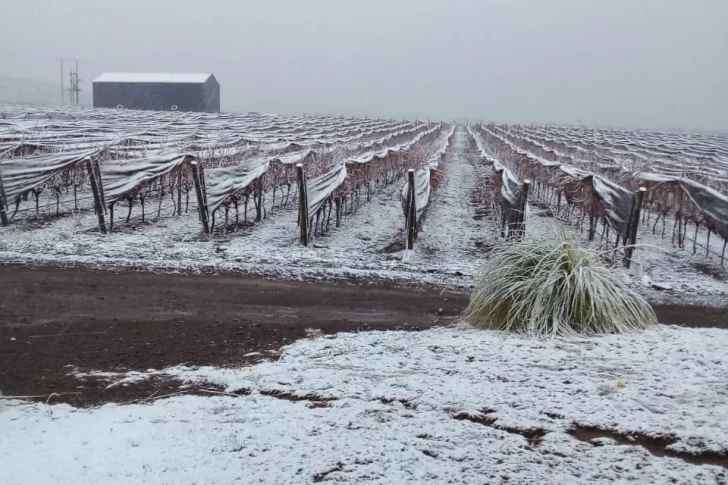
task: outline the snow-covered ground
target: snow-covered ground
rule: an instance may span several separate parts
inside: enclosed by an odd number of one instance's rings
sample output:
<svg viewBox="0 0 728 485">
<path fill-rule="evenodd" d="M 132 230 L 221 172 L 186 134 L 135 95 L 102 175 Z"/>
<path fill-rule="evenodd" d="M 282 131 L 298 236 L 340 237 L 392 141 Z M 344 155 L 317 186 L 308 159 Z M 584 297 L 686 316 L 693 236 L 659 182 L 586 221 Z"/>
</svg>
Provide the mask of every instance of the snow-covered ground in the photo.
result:
<svg viewBox="0 0 728 485">
<path fill-rule="evenodd" d="M 106 236 L 94 231 L 98 220 L 89 210 L 38 225 L 20 222 L 0 229 L 0 262 L 20 262 L 86 265 L 95 268 L 105 268 L 179 272 L 226 272 L 281 278 L 374 280 L 402 285 L 422 285 L 466 289 L 470 287 L 480 262 L 487 254 L 476 247 L 477 242 L 489 246 L 499 241 L 499 225 L 491 216 L 476 221 L 472 193 L 479 175 L 473 156 L 468 150 L 468 135 L 464 127 L 457 127 L 446 161 L 441 164 L 442 180 L 430 203 L 414 252 L 392 254 L 384 250 L 398 237 L 405 224 L 399 196 L 401 180 L 373 194 L 370 202 L 364 202 L 325 237 L 317 237 L 308 248 L 299 244 L 295 204 L 273 210 L 268 206 L 268 218 L 253 226 L 231 234 L 217 234 L 211 240 L 201 235 L 194 197 L 189 200 L 189 213 L 174 217 L 170 198 L 163 202 L 162 217 L 156 220 L 157 204 L 150 201 L 146 224 L 139 224 L 139 206 L 134 209 L 132 225 L 119 222 L 126 217 L 126 207 L 117 207 L 117 232 Z M 672 247 L 670 240 L 651 235 L 651 224 L 642 224 L 639 243 L 648 245 L 636 251 L 636 262 L 629 275 L 633 285 L 652 297 L 682 301 L 693 299 L 712 304 L 721 304 L 728 296 L 728 272 L 721 269 L 715 255 L 721 248 L 719 238 L 714 235 L 711 242 L 713 255 L 707 258 L 701 249 L 693 256 L 691 242 L 683 251 Z M 553 228 L 553 218 L 534 208 L 528 212 L 527 233 L 536 234 Z M 73 206 L 72 195 L 65 194 L 65 207 Z M 41 202 L 56 209 L 53 197 Z M 654 283 L 670 289 L 653 290 Z M 706 274 L 705 267 L 715 274 Z"/>
<path fill-rule="evenodd" d="M 610 336 L 592 340 L 535 342 L 484 331 L 445 329 L 420 332 L 373 332 L 332 336 L 300 341 L 285 349 L 280 360 L 242 369 L 178 368 L 136 375 L 102 374 L 111 383 L 169 375 L 200 387 L 223 386 L 229 392 L 247 390 L 243 395 L 181 396 L 129 405 L 109 404 L 93 410 L 9 400 L 0 410 L 0 483 L 8 485 L 35 483 L 153 484 L 308 483 L 534 483 L 646 483 L 711 484 L 728 482 L 723 455 L 728 454 L 728 357 L 728 330 L 657 327 L 642 334 Z M 592 429 L 592 435 L 579 435 L 582 429 Z"/>
<path fill-rule="evenodd" d="M 444 177 L 432 199 L 419 233 L 416 248 L 410 259 L 412 263 L 427 266 L 429 262 L 435 260 L 451 272 L 460 271 L 471 279 L 483 255 L 477 251 L 476 243 L 495 234 L 489 220 L 476 220 L 472 199 L 478 177 L 474 165 L 473 153 L 468 153 L 468 132 L 459 126 L 453 136 L 450 155 L 447 161 L 441 164 L 440 168 L 444 173 Z"/>
</svg>

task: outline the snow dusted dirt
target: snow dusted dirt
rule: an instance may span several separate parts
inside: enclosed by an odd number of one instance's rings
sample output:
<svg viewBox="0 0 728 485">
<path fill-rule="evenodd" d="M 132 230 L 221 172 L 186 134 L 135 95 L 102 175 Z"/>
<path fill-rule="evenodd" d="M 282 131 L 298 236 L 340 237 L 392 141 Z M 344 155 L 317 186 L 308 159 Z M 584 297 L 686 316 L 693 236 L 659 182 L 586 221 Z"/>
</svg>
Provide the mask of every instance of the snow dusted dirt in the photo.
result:
<svg viewBox="0 0 728 485">
<path fill-rule="evenodd" d="M 133 375 L 106 373 L 98 375 L 112 385 L 126 378 L 126 384 L 164 374 L 183 382 L 182 395 L 122 406 L 113 404 L 91 409 L 10 400 L 0 411 L 0 481 L 5 484 L 46 483 L 64 484 L 191 483 L 481 483 L 648 483 L 713 484 L 727 481 L 728 389 L 727 331 L 714 329 L 689 329 L 661 326 L 638 335 L 614 336 L 580 342 L 533 342 L 489 332 L 455 329 L 408 332 L 369 332 L 303 340 L 285 349 L 279 360 L 244 368 L 171 368 L 161 372 Z M 184 385 L 206 390 L 209 396 L 183 395 Z M 81 384 L 87 373 L 75 376 Z"/>
<path fill-rule="evenodd" d="M 80 386 L 69 375 L 73 369 L 141 371 L 186 363 L 191 365 L 240 366 L 278 355 L 279 348 L 306 336 L 310 330 L 330 334 L 339 332 L 393 329 L 418 330 L 453 324 L 469 302 L 466 294 L 417 289 L 359 285 L 263 280 L 209 275 L 199 276 L 61 269 L 50 267 L 0 266 L 0 281 L 4 282 L 0 302 L 0 392 L 15 396 L 47 396 L 54 392 L 53 401 L 85 406 L 109 402 L 128 402 L 168 390 L 168 385 L 108 389 L 101 383 L 89 381 Z M 728 329 L 728 312 L 715 308 L 655 305 L 660 323 Z"/>
<path fill-rule="evenodd" d="M 435 260 L 451 274 L 461 272 L 471 281 L 483 255 L 478 249 L 478 243 L 493 233 L 489 220 L 476 220 L 472 197 L 478 178 L 475 168 L 475 152 L 468 148 L 468 133 L 461 128 L 455 131 L 452 142 L 451 154 L 448 160 L 440 165 L 444 180 L 440 184 L 432 199 L 419 233 L 415 251 L 410 255 L 409 262 L 425 268 Z"/>
<path fill-rule="evenodd" d="M 661 326 L 639 335 L 614 336 L 578 342 L 532 342 L 495 333 L 452 328 L 468 300 L 467 295 L 427 290 L 255 280 L 236 277 L 100 272 L 43 267 L 1 266 L 0 279 L 6 283 L 0 297 L 0 391 L 0 484 L 34 483 L 180 483 L 612 483 L 624 481 L 659 483 L 720 483 L 727 479 L 728 442 L 725 437 L 728 324 L 723 310 L 656 306 L 659 321 L 719 327 L 697 329 Z M 442 324 L 451 328 L 408 332 L 376 329 L 431 329 Z"/>
</svg>

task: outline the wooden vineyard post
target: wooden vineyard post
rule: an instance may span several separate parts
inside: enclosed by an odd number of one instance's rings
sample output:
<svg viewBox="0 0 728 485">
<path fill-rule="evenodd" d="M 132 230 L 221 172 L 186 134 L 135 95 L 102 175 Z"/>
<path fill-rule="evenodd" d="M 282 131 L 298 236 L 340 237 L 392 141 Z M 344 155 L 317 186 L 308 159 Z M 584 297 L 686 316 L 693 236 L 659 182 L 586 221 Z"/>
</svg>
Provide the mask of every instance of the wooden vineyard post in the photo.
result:
<svg viewBox="0 0 728 485">
<path fill-rule="evenodd" d="M 177 179 L 176 186 L 177 194 L 176 213 L 177 217 L 182 215 L 181 205 L 182 199 L 181 200 L 182 192 L 182 170 L 178 170 L 176 175 Z"/>
<path fill-rule="evenodd" d="M 203 226 L 204 233 L 209 234 L 210 230 L 208 222 L 208 210 L 206 200 L 204 187 L 202 185 L 204 178 L 204 173 L 202 168 L 197 161 L 193 161 L 191 164 L 194 184 L 198 205 L 199 216 Z"/>
<path fill-rule="evenodd" d="M 340 227 L 341 209 L 341 198 L 339 197 L 335 197 L 334 201 L 335 203 L 336 219 L 335 223 L 337 228 Z"/>
<path fill-rule="evenodd" d="M 531 181 L 527 179 L 523 181 L 523 187 L 520 196 L 517 207 L 517 213 L 516 236 L 517 240 L 522 240 L 525 234 L 525 214 L 527 203 L 528 195 L 530 187 Z"/>
<path fill-rule="evenodd" d="M 3 183 L 2 184 L 2 179 L 0 176 L 0 220 L 3 226 L 7 226 L 9 223 L 6 211 L 6 200 Z"/>
<path fill-rule="evenodd" d="M 107 234 L 104 216 L 105 211 L 104 202 L 101 197 L 101 192 L 99 187 L 101 182 L 100 178 L 97 178 L 95 169 L 92 161 L 88 158 L 87 163 L 87 169 L 89 176 L 93 194 L 96 212 L 98 217 L 99 227 L 103 234 Z"/>
<path fill-rule="evenodd" d="M 300 238 L 301 242 L 304 246 L 308 246 L 308 228 L 309 218 L 308 211 L 307 190 L 305 176 L 303 168 L 303 164 L 299 163 L 296 166 L 299 195 L 299 212 L 300 234 Z"/>
<path fill-rule="evenodd" d="M 97 182 L 97 185 L 101 202 L 102 208 L 105 214 L 106 212 L 105 195 L 103 187 L 102 178 L 101 174 L 99 161 L 95 158 L 92 162 Z"/>
<path fill-rule="evenodd" d="M 561 189 L 558 189 L 557 195 L 556 210 L 556 214 L 557 216 L 560 215 L 560 210 L 561 200 L 562 196 Z"/>
<path fill-rule="evenodd" d="M 593 212 L 592 211 L 589 215 L 589 224 L 588 237 L 589 241 L 594 241 L 594 239 L 596 231 L 596 220 L 595 216 Z"/>
<path fill-rule="evenodd" d="M 415 189 L 415 173 L 414 169 L 408 169 L 408 189 L 406 203 L 406 217 L 407 239 L 407 249 L 411 251 L 414 247 L 414 243 L 417 223 L 416 218 Z"/>
<path fill-rule="evenodd" d="M 199 164 L 199 178 L 202 195 L 205 202 L 205 213 L 207 214 L 208 210 L 207 205 L 207 198 L 206 185 L 204 169 L 201 164 L 200 166 Z M 194 174 L 194 170 L 193 168 L 193 172 Z M 194 180 L 194 176 L 193 174 L 193 178 Z"/>
<path fill-rule="evenodd" d="M 625 249 L 625 253 L 623 261 L 624 268 L 630 269 L 631 261 L 634 251 L 634 245 L 636 244 L 637 236 L 637 232 L 642 204 L 646 191 L 646 187 L 640 187 L 638 191 L 635 194 L 630 216 L 628 227 L 628 244 Z"/>
</svg>

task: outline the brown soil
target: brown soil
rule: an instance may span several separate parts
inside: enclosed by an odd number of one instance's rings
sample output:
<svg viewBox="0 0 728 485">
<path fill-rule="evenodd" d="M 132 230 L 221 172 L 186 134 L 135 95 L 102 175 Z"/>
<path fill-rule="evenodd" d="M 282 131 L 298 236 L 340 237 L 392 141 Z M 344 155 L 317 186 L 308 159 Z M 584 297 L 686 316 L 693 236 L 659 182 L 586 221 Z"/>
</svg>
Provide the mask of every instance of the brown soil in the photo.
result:
<svg viewBox="0 0 728 485">
<path fill-rule="evenodd" d="M 725 454 L 712 452 L 704 452 L 693 454 L 683 451 L 677 451 L 668 447 L 677 441 L 674 437 L 668 436 L 655 437 L 640 434 L 626 435 L 610 430 L 593 427 L 587 427 L 574 425 L 569 431 L 570 435 L 581 441 L 589 443 L 595 446 L 602 446 L 598 439 L 605 438 L 611 440 L 616 444 L 622 446 L 640 446 L 653 455 L 659 457 L 668 457 L 677 458 L 694 465 L 713 465 L 728 468 L 728 458 Z"/>
<path fill-rule="evenodd" d="M 479 424 L 510 433 L 511 434 L 516 434 L 524 437 L 530 446 L 536 447 L 540 445 L 544 436 L 546 435 L 546 431 L 538 428 L 524 429 L 501 425 L 497 420 L 489 415 L 492 411 L 488 410 L 483 410 L 480 415 L 474 415 L 466 413 L 460 413 L 453 416 L 454 419 L 459 420 L 467 420 Z"/>
<path fill-rule="evenodd" d="M 615 431 L 593 427 L 586 427 L 573 424 L 568 431 L 571 436 L 594 446 L 603 446 L 598 439 L 607 438 L 617 445 L 640 446 L 653 455 L 659 457 L 670 457 L 679 459 L 694 465 L 713 465 L 728 468 L 728 458 L 725 454 L 712 452 L 703 452 L 695 454 L 671 449 L 670 446 L 678 440 L 671 436 L 650 436 L 642 434 L 621 434 Z M 466 420 L 513 434 L 523 436 L 531 447 L 539 447 L 547 431 L 537 428 L 526 429 L 510 427 L 501 425 L 498 420 L 490 415 L 493 411 L 486 409 L 477 414 L 459 413 L 452 417 L 457 420 Z M 551 419 L 564 420 L 564 416 L 550 415 Z"/>
<path fill-rule="evenodd" d="M 392 242 L 383 249 L 384 253 L 391 254 L 403 251 L 406 249 L 406 237 L 403 229 L 398 231 L 394 238 Z"/>
<path fill-rule="evenodd" d="M 178 392 L 178 382 L 152 379 L 138 385 L 108 389 L 103 381 L 81 380 L 69 375 L 74 369 L 112 371 L 157 369 L 180 364 L 238 366 L 277 356 L 277 349 L 306 336 L 306 329 L 319 329 L 324 333 L 375 330 L 419 330 L 453 323 L 468 304 L 468 295 L 418 289 L 375 286 L 272 281 L 228 276 L 188 276 L 164 274 L 97 272 L 87 270 L 16 266 L 0 266 L 0 391 L 6 396 L 38 396 L 45 401 L 54 392 L 51 402 L 67 402 L 82 406 L 110 402 L 126 402 Z M 728 311 L 723 309 L 671 306 L 661 306 L 654 309 L 663 323 L 700 327 L 728 327 Z M 187 392 L 220 391 L 214 385 Z"/>
<path fill-rule="evenodd" d="M 183 363 L 191 365 L 243 365 L 278 355 L 270 352 L 306 336 L 306 328 L 319 329 L 324 333 L 389 329 L 419 330 L 452 323 L 465 307 L 468 297 L 426 290 L 257 280 L 234 277 L 100 272 L 42 267 L 0 266 L 0 391 L 6 396 L 53 396 L 51 402 L 67 402 L 84 406 L 110 401 L 123 402 L 146 398 L 154 393 L 158 396 L 178 390 L 178 382 L 151 380 L 138 385 L 105 389 L 106 383 L 92 380 L 82 381 L 68 374 L 76 368 L 83 370 L 124 371 L 166 367 Z M 254 351 L 262 354 L 245 357 Z"/>
</svg>

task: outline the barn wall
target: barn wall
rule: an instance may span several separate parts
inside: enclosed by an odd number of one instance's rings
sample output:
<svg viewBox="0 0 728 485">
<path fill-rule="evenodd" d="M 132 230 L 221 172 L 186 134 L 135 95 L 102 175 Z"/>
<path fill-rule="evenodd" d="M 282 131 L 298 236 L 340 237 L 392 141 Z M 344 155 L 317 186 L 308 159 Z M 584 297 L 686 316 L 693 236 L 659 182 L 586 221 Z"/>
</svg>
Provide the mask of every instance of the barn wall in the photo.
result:
<svg viewBox="0 0 728 485">
<path fill-rule="evenodd" d="M 204 84 L 202 88 L 203 101 L 205 106 L 205 111 L 210 112 L 220 112 L 220 85 L 213 75 L 211 76 Z"/>
<path fill-rule="evenodd" d="M 167 111 L 171 110 L 173 105 L 177 106 L 179 111 L 191 111 L 202 112 L 207 111 L 203 95 L 203 84 L 169 83 L 127 83 L 93 82 L 93 99 L 94 107 L 115 108 L 120 105 L 127 109 L 133 109 Z"/>
</svg>

